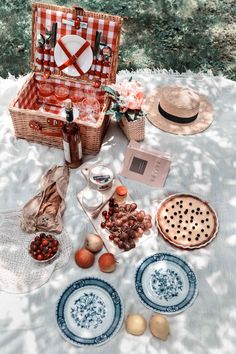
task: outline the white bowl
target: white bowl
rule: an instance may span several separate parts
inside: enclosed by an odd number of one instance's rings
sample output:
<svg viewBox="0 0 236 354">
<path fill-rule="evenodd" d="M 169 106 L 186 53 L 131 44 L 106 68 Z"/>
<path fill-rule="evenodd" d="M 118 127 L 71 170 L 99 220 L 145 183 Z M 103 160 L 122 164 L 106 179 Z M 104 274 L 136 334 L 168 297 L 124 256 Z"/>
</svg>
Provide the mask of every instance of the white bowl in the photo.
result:
<svg viewBox="0 0 236 354">
<path fill-rule="evenodd" d="M 30 252 L 30 247 L 33 241 L 35 241 L 35 238 L 41 234 L 42 232 L 39 234 L 35 235 L 34 239 L 31 240 L 29 244 L 28 249 L 29 254 L 34 262 L 39 263 L 47 263 L 53 260 L 59 256 L 60 252 L 60 244 L 57 238 L 53 235 L 52 234 L 53 239 L 58 241 L 58 247 L 57 251 L 51 258 L 44 260 L 38 260 L 33 257 Z M 46 235 L 47 237 L 47 234 Z"/>
</svg>

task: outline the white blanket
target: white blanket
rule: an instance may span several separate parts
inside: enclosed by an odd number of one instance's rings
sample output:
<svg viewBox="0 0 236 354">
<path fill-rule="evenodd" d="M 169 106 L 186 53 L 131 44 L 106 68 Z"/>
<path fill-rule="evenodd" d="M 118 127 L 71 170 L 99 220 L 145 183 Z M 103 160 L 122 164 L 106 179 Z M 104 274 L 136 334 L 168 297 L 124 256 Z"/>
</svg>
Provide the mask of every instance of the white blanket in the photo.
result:
<svg viewBox="0 0 236 354">
<path fill-rule="evenodd" d="M 130 353 L 141 354 L 146 353 L 173 354 L 236 354 L 236 287 L 235 276 L 236 232 L 236 143 L 236 83 L 225 79 L 188 73 L 181 76 L 163 72 L 145 70 L 131 74 L 136 78 L 141 80 L 146 90 L 150 90 L 156 85 L 175 83 L 187 84 L 207 95 L 214 105 L 215 111 L 215 119 L 211 127 L 203 133 L 192 136 L 175 136 L 161 131 L 147 122 L 144 146 L 169 152 L 173 160 L 168 178 L 164 189 L 156 190 L 145 185 L 123 180 L 130 190 L 131 196 L 142 208 L 149 210 L 154 214 L 158 204 L 157 200 L 166 192 L 188 192 L 200 195 L 214 206 L 219 216 L 220 228 L 216 239 L 205 248 L 189 252 L 175 249 L 157 235 L 132 251 L 120 256 L 116 272 L 109 274 L 99 272 L 96 259 L 95 267 L 85 270 L 77 267 L 72 256 L 67 266 L 55 272 L 49 282 L 41 288 L 26 295 L 16 295 L 0 292 L 0 353 L 5 354 L 35 354 L 112 353 Z M 126 333 L 124 325 L 114 339 L 103 346 L 96 348 L 79 349 L 66 342 L 57 331 L 55 320 L 55 307 L 58 299 L 64 288 L 77 279 L 84 276 L 98 276 L 112 283 L 119 291 L 125 302 L 125 316 L 132 312 L 141 313 L 148 320 L 152 313 L 139 302 L 134 289 L 134 272 L 139 259 L 159 251 L 166 251 L 181 256 L 192 265 L 198 278 L 199 294 L 194 304 L 183 313 L 169 317 L 171 335 L 166 342 L 162 342 L 153 337 L 148 329 L 140 338 Z M 24 81 L 25 77 L 16 80 L 11 77 L 0 81 L 0 210 L 19 208 L 37 193 L 41 175 L 53 165 L 63 163 L 63 151 L 20 140 L 15 138 L 8 107 L 10 99 L 14 97 Z M 85 181 L 79 169 L 71 171 L 69 190 L 67 194 L 67 207 L 64 217 L 64 224 L 72 240 L 75 250 L 82 245 L 84 236 L 93 229 L 87 217 L 76 200 L 76 193 L 85 186 Z M 94 161 L 101 160 L 112 167 L 115 173 L 119 173 L 125 150 L 128 142 L 115 123 L 111 123 L 98 156 L 85 158 Z M 117 78 L 129 77 L 130 73 L 122 71 Z"/>
</svg>

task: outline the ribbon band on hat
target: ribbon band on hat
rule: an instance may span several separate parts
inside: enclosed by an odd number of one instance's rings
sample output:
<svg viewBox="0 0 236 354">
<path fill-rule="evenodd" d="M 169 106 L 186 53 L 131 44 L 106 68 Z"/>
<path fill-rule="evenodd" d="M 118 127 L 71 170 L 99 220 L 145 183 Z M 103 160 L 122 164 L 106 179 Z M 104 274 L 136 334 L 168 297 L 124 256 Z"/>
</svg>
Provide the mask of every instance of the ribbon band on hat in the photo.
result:
<svg viewBox="0 0 236 354">
<path fill-rule="evenodd" d="M 161 107 L 160 103 L 159 102 L 158 109 L 159 111 L 162 116 L 171 121 L 177 123 L 184 124 L 193 122 L 197 117 L 198 115 L 198 113 L 195 115 L 191 117 L 181 117 L 173 115 L 167 112 Z"/>
</svg>

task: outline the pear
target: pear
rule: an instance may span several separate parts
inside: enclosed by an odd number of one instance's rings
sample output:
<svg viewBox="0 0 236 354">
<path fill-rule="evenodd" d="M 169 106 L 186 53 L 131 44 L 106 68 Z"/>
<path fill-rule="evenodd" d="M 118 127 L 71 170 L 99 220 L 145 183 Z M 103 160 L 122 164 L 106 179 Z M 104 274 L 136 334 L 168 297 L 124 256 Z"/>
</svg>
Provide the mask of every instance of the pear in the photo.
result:
<svg viewBox="0 0 236 354">
<path fill-rule="evenodd" d="M 153 315 L 152 315 L 149 321 L 149 326 L 150 330 L 153 335 L 154 336 L 164 341 L 166 341 L 168 337 L 169 333 L 169 323 L 165 316 L 157 314 Z"/>
<path fill-rule="evenodd" d="M 138 336 L 143 334 L 145 332 L 147 325 L 145 318 L 142 315 L 138 314 L 130 314 L 127 316 L 126 323 L 126 329 L 128 333 Z"/>
</svg>

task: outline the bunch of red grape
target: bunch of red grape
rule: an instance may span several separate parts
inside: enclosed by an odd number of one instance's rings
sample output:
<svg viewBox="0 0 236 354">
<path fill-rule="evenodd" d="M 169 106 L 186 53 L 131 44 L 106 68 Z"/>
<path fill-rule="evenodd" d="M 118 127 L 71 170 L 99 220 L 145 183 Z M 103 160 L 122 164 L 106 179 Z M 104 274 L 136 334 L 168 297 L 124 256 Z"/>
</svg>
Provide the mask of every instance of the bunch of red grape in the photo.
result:
<svg viewBox="0 0 236 354">
<path fill-rule="evenodd" d="M 137 203 L 126 204 L 121 206 L 115 203 L 114 198 L 109 199 L 109 211 L 104 210 L 102 213 L 104 220 L 101 224 L 101 228 L 106 228 L 110 232 L 109 239 L 111 240 L 121 249 L 127 251 L 135 247 L 135 240 L 139 239 L 144 233 L 146 231 L 152 228 L 151 214 L 146 214 L 143 210 L 139 211 L 137 209 Z"/>
</svg>

